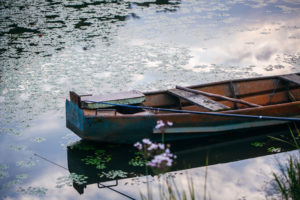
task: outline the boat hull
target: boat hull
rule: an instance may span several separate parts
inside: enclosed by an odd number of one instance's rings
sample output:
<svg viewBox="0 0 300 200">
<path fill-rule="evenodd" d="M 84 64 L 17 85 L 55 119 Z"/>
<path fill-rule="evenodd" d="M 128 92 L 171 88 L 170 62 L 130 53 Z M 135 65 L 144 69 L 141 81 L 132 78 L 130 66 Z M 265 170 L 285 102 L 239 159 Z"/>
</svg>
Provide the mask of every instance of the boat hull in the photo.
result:
<svg viewBox="0 0 300 200">
<path fill-rule="evenodd" d="M 144 138 L 148 138 L 154 141 L 161 141 L 163 136 L 165 141 L 169 141 L 207 137 L 225 134 L 233 134 L 237 133 L 242 134 L 245 132 L 261 130 L 263 131 L 267 127 L 273 127 L 289 123 L 285 121 L 250 119 L 234 117 L 216 116 L 190 114 L 182 113 L 146 115 L 138 115 L 136 116 L 132 115 L 115 117 L 113 116 L 85 116 L 82 110 L 73 102 L 66 100 L 66 115 L 67 127 L 77 134 L 80 138 L 87 140 L 111 143 L 126 143 L 130 144 L 141 140 Z M 259 108 L 252 108 L 228 111 L 222 113 L 253 115 L 257 115 L 285 117 L 297 117 L 300 112 L 300 101 L 267 106 Z M 173 126 L 155 129 L 156 124 L 158 120 L 168 121 L 173 122 Z"/>
</svg>

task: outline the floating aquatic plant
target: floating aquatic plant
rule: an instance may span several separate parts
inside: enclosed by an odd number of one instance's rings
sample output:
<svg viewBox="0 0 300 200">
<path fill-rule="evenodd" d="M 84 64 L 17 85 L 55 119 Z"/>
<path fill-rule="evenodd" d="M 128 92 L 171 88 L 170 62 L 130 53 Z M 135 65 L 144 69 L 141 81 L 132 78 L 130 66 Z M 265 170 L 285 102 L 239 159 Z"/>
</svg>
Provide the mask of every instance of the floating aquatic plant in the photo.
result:
<svg viewBox="0 0 300 200">
<path fill-rule="evenodd" d="M 48 189 L 44 187 L 32 187 L 31 186 L 27 187 L 25 190 L 25 188 L 19 187 L 18 191 L 28 195 L 36 196 L 40 197 L 45 196 L 47 191 L 48 191 Z"/>
<path fill-rule="evenodd" d="M 9 177 L 9 176 L 8 172 L 4 171 L 0 171 L 0 179 Z"/>
<path fill-rule="evenodd" d="M 19 132 L 16 131 L 18 130 L 9 129 L 8 135 L 12 135 L 19 136 L 22 134 Z"/>
<path fill-rule="evenodd" d="M 266 144 L 262 142 L 254 142 L 250 144 L 253 146 L 256 147 L 262 147 Z"/>
<path fill-rule="evenodd" d="M 0 164 L 0 170 L 4 170 L 8 169 L 8 165 L 4 164 Z"/>
<path fill-rule="evenodd" d="M 147 160 L 145 160 L 142 153 L 140 152 L 135 152 L 135 154 L 136 156 L 129 161 L 129 165 L 141 167 L 145 166 L 147 164 Z"/>
<path fill-rule="evenodd" d="M 35 166 L 37 164 L 38 160 L 36 160 L 32 157 L 31 156 L 28 160 L 22 161 L 18 161 L 16 164 L 17 166 L 25 168 L 29 168 Z"/>
<path fill-rule="evenodd" d="M 9 148 L 15 151 L 19 151 L 24 150 L 28 147 L 24 145 L 10 145 L 10 147 Z"/>
<path fill-rule="evenodd" d="M 106 173 L 107 172 L 103 172 L 100 174 L 99 175 L 101 178 L 104 177 L 111 179 L 114 179 L 118 177 L 122 178 L 126 178 L 128 173 L 121 170 L 112 170 L 108 172 Z"/>
<path fill-rule="evenodd" d="M 16 180 L 12 180 L 2 186 L 6 188 L 9 187 L 10 187 L 14 185 L 19 185 L 23 182 L 19 179 L 14 179 Z"/>
<path fill-rule="evenodd" d="M 71 173 L 68 175 L 57 178 L 56 185 L 57 183 L 56 187 L 59 188 L 61 188 L 65 186 L 65 185 L 68 186 L 72 186 L 74 182 L 81 185 L 87 183 L 87 181 L 85 181 L 89 178 L 88 177 L 83 175 L 79 175 L 75 173 Z"/>
<path fill-rule="evenodd" d="M 15 178 L 20 179 L 27 179 L 28 177 L 28 175 L 26 174 L 20 174 L 15 176 L 17 177 Z"/>
<path fill-rule="evenodd" d="M 1 178 L 5 178 L 9 177 L 9 176 L 8 172 L 4 171 L 8 169 L 8 166 L 4 164 L 0 164 L 0 180 Z"/>
<path fill-rule="evenodd" d="M 41 137 L 37 137 L 31 140 L 33 142 L 39 143 L 45 141 L 46 139 Z"/>
<path fill-rule="evenodd" d="M 105 151 L 106 150 L 96 150 L 96 151 L 93 156 L 88 156 L 85 158 L 84 158 L 80 160 L 85 161 L 85 164 L 90 165 L 96 165 L 96 168 L 99 169 L 104 169 L 106 168 L 105 164 L 109 162 L 111 160 L 111 156 L 106 154 Z"/>
<path fill-rule="evenodd" d="M 280 148 L 271 147 L 267 149 L 268 152 L 273 153 L 277 153 L 281 152 L 281 148 Z"/>
</svg>

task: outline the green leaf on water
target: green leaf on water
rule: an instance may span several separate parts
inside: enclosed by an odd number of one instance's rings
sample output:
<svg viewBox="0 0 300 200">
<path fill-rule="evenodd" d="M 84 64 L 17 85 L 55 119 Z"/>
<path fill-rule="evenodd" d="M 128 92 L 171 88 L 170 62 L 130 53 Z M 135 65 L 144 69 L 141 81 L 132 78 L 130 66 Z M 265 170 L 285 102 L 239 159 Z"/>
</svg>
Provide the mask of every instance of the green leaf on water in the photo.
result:
<svg viewBox="0 0 300 200">
<path fill-rule="evenodd" d="M 17 177 L 15 178 L 20 179 L 27 179 L 28 177 L 28 175 L 26 174 L 20 174 L 15 176 Z"/>
<path fill-rule="evenodd" d="M 28 147 L 24 145 L 10 145 L 10 147 L 9 148 L 15 151 L 19 151 L 24 150 Z"/>
<path fill-rule="evenodd" d="M 83 175 L 79 175 L 75 173 L 70 173 L 70 174 L 65 176 L 59 177 L 57 178 L 56 183 L 56 188 L 61 188 L 65 186 L 70 186 L 70 188 L 73 184 L 73 182 L 74 182 L 81 185 L 84 184 L 88 183 L 87 182 L 88 177 Z"/>
<path fill-rule="evenodd" d="M 16 185 L 19 185 L 23 182 L 19 179 L 15 179 L 15 180 L 10 181 L 2 186 L 6 188 L 9 187 Z"/>
<path fill-rule="evenodd" d="M 136 157 L 132 158 L 129 162 L 128 164 L 134 166 L 142 167 L 146 165 L 148 161 L 144 159 L 144 158 L 141 152 L 137 152 L 135 153 Z"/>
<path fill-rule="evenodd" d="M 4 171 L 0 171 L 0 179 L 9 177 L 9 176 L 8 172 Z"/>
<path fill-rule="evenodd" d="M 37 137 L 31 140 L 33 142 L 39 143 L 45 141 L 45 138 L 39 137 Z"/>
<path fill-rule="evenodd" d="M 262 142 L 254 142 L 250 144 L 253 146 L 256 147 L 262 147 L 266 144 Z"/>
<path fill-rule="evenodd" d="M 0 164 L 0 170 L 4 170 L 8 169 L 8 165 L 4 164 Z"/>
<path fill-rule="evenodd" d="M 96 150 L 96 151 L 93 156 L 88 156 L 80 160 L 85 161 L 85 164 L 88 165 L 96 165 L 96 168 L 99 169 L 105 169 L 106 167 L 106 165 L 105 164 L 109 162 L 111 160 L 111 156 L 106 154 L 105 150 Z"/>
<path fill-rule="evenodd" d="M 281 152 L 281 148 L 280 148 L 271 147 L 266 150 L 271 153 L 276 153 Z"/>
<path fill-rule="evenodd" d="M 38 162 L 38 160 L 36 160 L 32 157 L 30 157 L 30 158 L 24 161 L 20 161 L 16 162 L 16 165 L 23 168 L 29 168 L 35 166 Z"/>
<path fill-rule="evenodd" d="M 44 187 L 32 187 L 30 186 L 26 188 L 27 189 L 20 187 L 19 187 L 18 191 L 28 195 L 36 196 L 40 197 L 45 196 L 48 189 Z"/>
<path fill-rule="evenodd" d="M 122 178 L 126 178 L 128 173 L 121 170 L 112 170 L 108 172 L 106 173 L 107 172 L 103 172 L 100 174 L 99 175 L 101 178 L 104 177 L 111 179 L 114 179 L 118 177 Z"/>
</svg>

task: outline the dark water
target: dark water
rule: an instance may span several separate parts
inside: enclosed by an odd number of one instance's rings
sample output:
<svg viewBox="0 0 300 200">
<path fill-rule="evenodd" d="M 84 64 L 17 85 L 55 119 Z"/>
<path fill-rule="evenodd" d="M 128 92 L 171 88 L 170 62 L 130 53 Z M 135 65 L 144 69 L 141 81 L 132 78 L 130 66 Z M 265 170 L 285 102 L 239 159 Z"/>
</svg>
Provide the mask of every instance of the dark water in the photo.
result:
<svg viewBox="0 0 300 200">
<path fill-rule="evenodd" d="M 79 93 L 103 93 L 134 89 L 146 91 L 171 87 L 177 84 L 188 85 L 233 78 L 249 77 L 296 72 L 300 71 L 300 51 L 299 1 L 288 0 L 276 1 L 237 0 L 225 1 L 178 1 L 136 1 L 132 0 L 124 1 L 70 1 L 40 0 L 8 1 L 0 0 L 0 142 L 0 195 L 2 199 L 50 198 L 55 199 L 120 199 L 125 197 L 110 189 L 99 189 L 96 184 L 89 184 L 81 196 L 74 188 L 65 184 L 60 188 L 56 187 L 61 176 L 64 183 L 70 183 L 69 172 L 63 168 L 70 168 L 67 163 L 74 159 L 73 169 L 77 170 L 84 163 L 75 161 L 94 151 L 70 152 L 67 147 L 80 139 L 65 127 L 64 104 L 69 91 L 73 90 Z M 212 199 L 265 199 L 262 183 L 269 180 L 271 171 L 276 169 L 274 156 L 263 156 L 269 147 L 281 145 L 264 139 L 268 145 L 263 148 L 255 148 L 250 144 L 256 141 L 244 141 L 228 147 L 231 158 L 225 159 L 213 142 L 205 149 L 212 149 L 211 160 L 215 154 L 219 156 L 208 169 L 208 191 Z M 203 156 L 197 160 L 198 151 L 205 154 L 201 147 L 207 144 L 191 144 L 191 154 L 183 154 L 187 160 L 179 160 L 178 164 L 189 163 L 190 167 L 174 166 L 177 181 L 185 184 L 184 168 L 191 168 L 188 173 L 193 174 L 195 185 L 202 189 L 205 170 Z M 145 192 L 145 177 L 138 179 L 121 179 L 115 189 L 139 199 L 139 191 Z M 106 169 L 116 170 L 119 163 L 124 171 L 131 172 L 131 177 L 144 171 L 135 172 L 133 167 L 127 165 L 128 154 L 122 162 L 117 159 L 112 162 L 117 164 Z M 115 157 L 120 157 L 116 152 L 125 149 L 133 153 L 132 147 L 125 146 L 100 146 L 99 149 L 111 149 Z M 243 156 L 233 154 L 234 150 L 245 146 L 245 154 L 250 151 L 255 153 Z M 180 143 L 171 145 L 180 158 L 180 150 L 184 149 Z M 288 153 L 282 153 L 277 156 L 283 160 L 288 157 Z M 43 159 L 44 157 L 62 166 L 58 166 Z M 292 150 L 283 145 L 282 151 Z M 199 189 L 200 198 L 204 191 Z M 216 164 L 221 162 L 229 162 L 226 164 Z"/>
</svg>

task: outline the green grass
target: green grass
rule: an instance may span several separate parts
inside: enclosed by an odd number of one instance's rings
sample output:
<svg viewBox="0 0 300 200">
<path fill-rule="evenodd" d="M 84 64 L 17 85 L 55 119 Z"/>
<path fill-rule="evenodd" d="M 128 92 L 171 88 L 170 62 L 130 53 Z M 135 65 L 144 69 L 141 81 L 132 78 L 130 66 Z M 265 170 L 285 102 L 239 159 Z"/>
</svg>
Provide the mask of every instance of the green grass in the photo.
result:
<svg viewBox="0 0 300 200">
<path fill-rule="evenodd" d="M 300 200 L 300 162 L 299 157 L 295 158 L 294 159 L 291 155 L 288 160 L 288 164 L 284 165 L 280 164 L 279 167 L 280 172 L 278 174 L 274 173 L 273 174 L 274 179 L 276 184 L 276 190 L 281 193 L 282 199 L 287 200 Z"/>
<path fill-rule="evenodd" d="M 187 174 L 186 176 L 188 184 L 187 185 L 187 189 L 179 189 L 178 186 L 175 181 L 173 176 L 170 174 L 164 174 L 159 177 L 159 181 L 158 185 L 159 191 L 159 200 L 194 200 L 196 199 L 195 194 L 194 186 L 192 178 Z M 140 193 L 140 196 L 142 200 L 153 200 L 158 198 L 154 197 L 150 186 L 148 180 L 147 182 L 147 194 L 144 194 Z"/>
<path fill-rule="evenodd" d="M 286 200 L 300 200 L 300 162 L 299 155 L 297 156 L 290 156 L 286 165 L 279 163 L 279 173 L 273 173 L 274 181 L 275 182 L 274 189 L 281 194 L 281 199 Z M 277 138 L 272 138 L 275 139 L 275 140 L 290 144 L 291 145 L 298 149 L 300 154 L 300 148 L 295 136 L 290 126 L 289 125 L 289 130 L 291 134 L 293 141 L 293 143 L 288 142 Z M 295 128 L 298 136 L 299 136 L 299 131 L 295 124 Z"/>
</svg>

